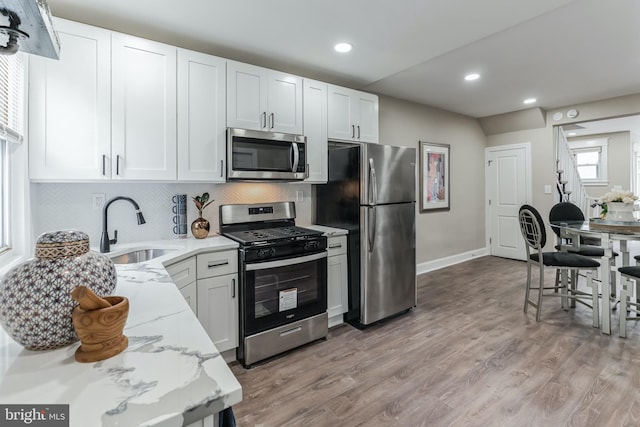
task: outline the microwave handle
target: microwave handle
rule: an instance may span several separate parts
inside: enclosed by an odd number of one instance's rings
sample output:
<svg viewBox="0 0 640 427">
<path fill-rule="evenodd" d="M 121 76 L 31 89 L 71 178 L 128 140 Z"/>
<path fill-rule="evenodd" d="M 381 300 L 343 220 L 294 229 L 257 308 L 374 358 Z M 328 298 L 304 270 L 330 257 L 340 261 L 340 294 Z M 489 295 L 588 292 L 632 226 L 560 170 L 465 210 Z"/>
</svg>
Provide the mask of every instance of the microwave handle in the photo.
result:
<svg viewBox="0 0 640 427">
<path fill-rule="evenodd" d="M 299 158 L 299 148 L 297 143 L 293 142 L 291 145 L 292 153 L 292 172 L 296 172 L 298 168 Z"/>
</svg>

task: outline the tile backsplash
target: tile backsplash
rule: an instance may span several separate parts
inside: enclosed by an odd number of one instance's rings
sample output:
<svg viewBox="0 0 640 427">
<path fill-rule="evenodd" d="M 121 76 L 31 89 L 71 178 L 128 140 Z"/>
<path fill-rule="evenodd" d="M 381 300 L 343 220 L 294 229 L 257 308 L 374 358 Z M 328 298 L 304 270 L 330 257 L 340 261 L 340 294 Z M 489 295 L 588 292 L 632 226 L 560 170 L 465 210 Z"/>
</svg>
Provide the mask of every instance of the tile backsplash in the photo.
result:
<svg viewBox="0 0 640 427">
<path fill-rule="evenodd" d="M 118 229 L 118 243 L 177 238 L 173 231 L 172 198 L 174 194 L 187 194 L 187 206 L 188 227 L 197 216 L 197 210 L 191 198 L 207 191 L 215 201 L 203 211 L 203 216 L 211 222 L 211 234 L 218 232 L 219 222 L 219 208 L 220 204 L 258 203 L 278 201 L 296 201 L 297 224 L 304 226 L 311 223 L 312 202 L 311 197 L 311 185 L 298 183 L 235 183 L 217 184 L 195 183 L 191 184 L 157 183 L 31 183 L 31 189 L 33 230 L 36 237 L 42 233 L 55 230 L 76 229 L 88 233 L 92 247 L 99 247 L 102 228 L 102 209 L 92 209 L 92 194 L 104 194 L 107 201 L 116 196 L 125 196 L 133 198 L 139 205 L 147 224 L 137 225 L 135 211 L 132 205 L 124 200 L 115 202 L 109 206 L 108 228 L 110 237 L 113 238 L 113 230 Z M 296 200 L 301 191 L 303 196 L 302 202 Z"/>
</svg>

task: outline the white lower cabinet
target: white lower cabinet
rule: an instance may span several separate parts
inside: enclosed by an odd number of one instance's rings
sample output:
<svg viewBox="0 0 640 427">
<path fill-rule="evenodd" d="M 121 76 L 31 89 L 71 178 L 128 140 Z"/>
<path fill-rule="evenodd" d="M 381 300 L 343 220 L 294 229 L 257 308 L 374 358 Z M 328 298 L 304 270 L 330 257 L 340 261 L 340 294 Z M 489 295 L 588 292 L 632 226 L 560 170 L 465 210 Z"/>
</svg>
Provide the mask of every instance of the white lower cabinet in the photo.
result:
<svg viewBox="0 0 640 427">
<path fill-rule="evenodd" d="M 189 305 L 193 312 L 197 315 L 196 279 L 196 257 L 192 257 L 185 260 L 170 265 L 165 268 Z"/>
<path fill-rule="evenodd" d="M 221 251 L 197 255 L 196 259 L 197 269 L 197 296 L 198 318 L 218 350 L 222 352 L 236 348 L 238 344 L 239 331 L 238 326 L 238 304 L 237 273 L 238 269 L 237 260 L 237 250 Z"/>
<path fill-rule="evenodd" d="M 348 281 L 348 275 L 347 246 L 346 236 L 341 236 L 329 237 L 327 245 L 328 249 L 327 268 L 328 268 L 327 281 L 327 298 L 328 326 L 332 327 L 343 323 L 343 315 L 348 309 L 348 297 L 347 293 Z"/>
<path fill-rule="evenodd" d="M 217 348 L 221 352 L 236 348 L 238 344 L 238 309 L 237 286 L 237 274 L 226 275 L 197 280 L 198 318 Z"/>
<path fill-rule="evenodd" d="M 238 323 L 237 250 L 230 251 L 216 251 L 200 254 L 166 267 L 167 271 L 194 312 L 212 341 L 220 353 L 237 347 L 239 334 Z"/>
<path fill-rule="evenodd" d="M 192 310 L 196 315 L 198 314 L 197 299 L 197 288 L 195 281 L 183 287 L 180 287 L 179 289 L 184 298 L 187 302 Z"/>
</svg>

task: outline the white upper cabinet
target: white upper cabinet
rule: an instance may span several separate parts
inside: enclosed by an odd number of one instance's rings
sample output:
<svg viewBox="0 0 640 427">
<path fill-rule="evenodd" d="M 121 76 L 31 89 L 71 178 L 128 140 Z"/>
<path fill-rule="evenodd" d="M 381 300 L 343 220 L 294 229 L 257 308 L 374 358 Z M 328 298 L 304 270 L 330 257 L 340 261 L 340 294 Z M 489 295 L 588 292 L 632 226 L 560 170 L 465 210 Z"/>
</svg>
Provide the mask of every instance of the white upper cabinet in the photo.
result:
<svg viewBox="0 0 640 427">
<path fill-rule="evenodd" d="M 119 33 L 112 33 L 112 178 L 130 180 L 176 180 L 176 47 Z"/>
<path fill-rule="evenodd" d="M 178 116 L 178 180 L 187 181 L 225 182 L 226 117 L 225 95 L 226 87 L 226 60 L 217 57 L 179 48 L 177 74 L 178 81 L 177 94 Z"/>
<path fill-rule="evenodd" d="M 111 66 L 110 52 L 111 33 L 106 30 L 56 18 L 55 25 L 63 47 L 59 61 L 30 54 L 29 77 L 29 176 L 34 180 L 56 179 L 61 180 L 101 180 L 110 178 L 111 136 L 110 108 L 111 102 L 110 78 Z"/>
<path fill-rule="evenodd" d="M 378 143 L 378 97 L 375 95 L 351 89 L 332 85 L 328 85 L 328 135 L 329 139 L 336 139 L 375 143 Z"/>
<path fill-rule="evenodd" d="M 302 134 L 303 125 L 302 120 L 302 78 L 268 69 L 228 60 L 227 67 L 227 126 L 238 128 L 298 134 Z"/>
<path fill-rule="evenodd" d="M 328 170 L 327 159 L 328 155 L 327 138 L 327 92 L 328 84 L 308 79 L 304 79 L 303 85 L 304 133 L 307 138 L 306 151 L 308 166 L 308 177 L 305 182 L 316 183 L 326 183 L 328 178 Z"/>
</svg>

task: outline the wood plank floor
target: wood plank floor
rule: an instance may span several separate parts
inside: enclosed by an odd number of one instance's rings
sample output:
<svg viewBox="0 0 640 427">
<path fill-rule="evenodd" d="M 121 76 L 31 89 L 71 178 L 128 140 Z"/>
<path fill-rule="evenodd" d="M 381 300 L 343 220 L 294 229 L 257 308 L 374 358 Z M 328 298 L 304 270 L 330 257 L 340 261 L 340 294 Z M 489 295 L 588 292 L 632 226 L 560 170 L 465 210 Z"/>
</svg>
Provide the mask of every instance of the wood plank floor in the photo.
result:
<svg viewBox="0 0 640 427">
<path fill-rule="evenodd" d="M 628 339 L 618 338 L 617 313 L 613 317 L 612 336 L 604 336 L 591 326 L 590 313 L 584 306 L 564 312 L 558 299 L 548 298 L 543 301 L 542 321 L 536 324 L 533 311 L 522 313 L 526 265 L 522 262 L 487 256 L 418 276 L 418 306 L 408 314 L 363 331 L 344 325 L 331 329 L 327 340 L 308 345 L 247 370 L 237 363 L 231 367 L 243 387 L 243 402 L 233 407 L 239 426 L 523 426 L 640 426 L 640 322 L 628 322 Z M 546 281 L 553 282 L 553 272 L 549 270 Z"/>
</svg>

